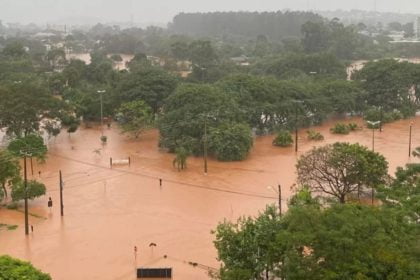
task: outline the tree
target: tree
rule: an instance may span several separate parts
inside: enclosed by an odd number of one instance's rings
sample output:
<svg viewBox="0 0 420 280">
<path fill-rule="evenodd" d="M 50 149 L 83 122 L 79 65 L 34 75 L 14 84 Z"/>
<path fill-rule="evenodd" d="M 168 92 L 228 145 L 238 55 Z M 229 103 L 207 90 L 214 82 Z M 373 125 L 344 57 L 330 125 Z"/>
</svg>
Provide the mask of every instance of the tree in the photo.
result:
<svg viewBox="0 0 420 280">
<path fill-rule="evenodd" d="M 27 198 L 32 200 L 38 197 L 45 195 L 46 191 L 46 188 L 44 184 L 33 180 L 27 182 L 27 189 L 25 190 L 24 182 L 21 179 L 18 183 L 13 185 L 12 188 L 11 196 L 13 200 L 13 201 L 17 201 L 25 199 L 25 192 L 27 196 Z"/>
<path fill-rule="evenodd" d="M 175 150 L 176 156 L 173 161 L 173 166 L 175 167 L 180 171 L 186 168 L 187 168 L 187 160 L 190 153 L 187 149 L 183 147 L 180 147 Z"/>
<path fill-rule="evenodd" d="M 323 22 L 314 22 L 308 21 L 307 23 L 303 24 L 301 29 L 303 35 L 302 44 L 306 52 L 311 53 L 317 52 L 326 51 L 329 43 L 329 32 L 327 28 Z"/>
<path fill-rule="evenodd" d="M 405 168 L 399 167 L 396 172 L 395 177 L 392 181 L 392 183 L 383 185 L 379 188 L 377 196 L 380 198 L 387 207 L 395 208 L 406 214 L 413 223 L 420 224 L 420 164 L 408 164 Z"/>
<path fill-rule="evenodd" d="M 416 280 L 420 271 L 418 248 L 418 229 L 402 217 L 401 213 L 386 208 L 365 206 L 353 204 L 337 204 L 324 208 L 316 201 L 311 198 L 310 192 L 304 191 L 294 197 L 287 213 L 279 218 L 275 207 L 269 207 L 255 218 L 242 217 L 236 223 L 225 221 L 219 224 L 215 232 L 216 238 L 214 243 L 218 253 L 218 258 L 222 263 L 220 274 L 221 280 L 246 279 L 288 279 L 292 280 L 307 279 L 405 279 Z"/>
<path fill-rule="evenodd" d="M 58 99 L 53 97 L 48 91 L 45 84 L 39 79 L 31 77 L 25 77 L 25 79 L 8 84 L 3 84 L 0 88 L 0 127 L 5 128 L 8 135 L 19 137 L 39 131 L 40 125 L 42 120 L 59 113 L 64 104 Z"/>
<path fill-rule="evenodd" d="M 205 67 L 210 66 L 216 62 L 217 62 L 218 58 L 217 54 L 210 41 L 198 40 L 192 42 L 189 46 L 189 48 L 190 60 L 199 67 Z"/>
<path fill-rule="evenodd" d="M 214 232 L 215 236 L 214 244 L 218 252 L 218 260 L 222 262 L 222 267 L 220 271 L 220 275 L 222 280 L 247 279 L 269 279 L 264 276 L 279 273 L 281 257 L 283 253 L 283 249 L 279 247 L 274 247 L 277 234 L 281 231 L 282 227 L 276 207 L 267 207 L 265 211 L 256 218 L 245 217 L 241 218 L 235 223 L 230 222 L 226 220 L 218 225 Z"/>
<path fill-rule="evenodd" d="M 248 155 L 251 148 L 252 148 L 253 142 L 252 134 L 250 128 L 246 124 L 236 123 L 230 123 L 226 124 L 222 124 L 215 128 L 211 128 L 209 132 L 209 148 L 212 153 L 216 156 L 218 160 L 225 161 L 235 161 L 244 160 Z"/>
<path fill-rule="evenodd" d="M 6 150 L 0 150 L 0 182 L 2 189 L 0 189 L 0 201 L 5 197 L 7 198 L 7 190 L 6 186 L 15 184 L 20 178 L 20 167 L 19 162 L 11 153 Z"/>
<path fill-rule="evenodd" d="M 141 133 L 146 129 L 153 125 L 153 118 L 152 109 L 145 102 L 140 100 L 124 103 L 123 103 L 117 111 L 117 119 L 122 129 L 123 133 L 128 133 L 133 134 L 134 138 L 138 138 Z"/>
<path fill-rule="evenodd" d="M 280 131 L 274 139 L 273 141 L 273 145 L 283 147 L 287 147 L 292 145 L 293 143 L 293 139 L 291 133 L 288 131 L 283 131 L 285 130 L 281 131 Z"/>
<path fill-rule="evenodd" d="M 29 262 L 25 262 L 17 259 L 14 259 L 9 256 L 3 255 L 5 256 L 0 256 L 0 279 L 15 280 L 25 279 L 30 280 L 51 280 L 50 276 L 33 267 Z"/>
<path fill-rule="evenodd" d="M 229 95 L 218 88 L 210 85 L 184 84 L 177 88 L 176 92 L 168 97 L 163 108 L 163 114 L 160 119 L 159 124 L 159 129 L 161 134 L 160 141 L 160 146 L 166 148 L 173 153 L 177 147 L 184 147 L 188 149 L 195 155 L 200 155 L 203 151 L 203 141 L 206 123 L 209 130 L 223 123 L 241 121 L 241 115 L 236 104 Z"/>
<path fill-rule="evenodd" d="M 31 134 L 22 138 L 18 138 L 10 142 L 7 149 L 16 157 L 23 157 L 21 156 L 33 157 L 40 161 L 44 161 L 48 150 L 44 143 L 43 139 L 40 135 Z"/>
<path fill-rule="evenodd" d="M 177 85 L 177 80 L 175 77 L 160 69 L 151 67 L 147 67 L 145 68 L 137 68 L 122 78 L 117 89 L 118 96 L 115 97 L 117 102 L 129 102 L 141 99 L 149 106 L 152 108 L 154 114 L 157 114 L 163 105 L 165 99 L 173 93 Z"/>
<path fill-rule="evenodd" d="M 299 159 L 297 165 L 298 181 L 301 185 L 310 187 L 311 191 L 320 195 L 325 195 L 334 197 L 341 203 L 345 203 L 349 194 L 356 193 L 360 194 L 361 191 L 366 188 L 375 188 L 387 180 L 388 163 L 383 156 L 357 144 L 337 143 L 321 147 L 314 148 Z"/>
</svg>

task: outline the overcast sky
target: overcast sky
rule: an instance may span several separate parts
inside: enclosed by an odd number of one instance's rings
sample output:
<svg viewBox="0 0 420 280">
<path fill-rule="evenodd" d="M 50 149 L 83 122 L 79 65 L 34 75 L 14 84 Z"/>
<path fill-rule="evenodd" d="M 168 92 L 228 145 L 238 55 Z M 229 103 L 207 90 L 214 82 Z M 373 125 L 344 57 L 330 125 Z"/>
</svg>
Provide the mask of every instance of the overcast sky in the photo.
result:
<svg viewBox="0 0 420 280">
<path fill-rule="evenodd" d="M 131 15 L 135 22 L 141 22 L 145 23 L 156 22 L 164 23 L 170 21 L 174 15 L 180 12 L 233 11 L 243 10 L 250 11 L 273 11 L 286 9 L 301 10 L 305 9 L 316 10 L 356 9 L 375 10 L 375 4 L 378 11 L 385 11 L 415 13 L 420 13 L 420 0 L 296 0 L 0 0 L 0 19 L 5 22 L 38 23 L 44 23 L 73 18 L 93 18 L 104 22 L 119 21 L 130 21 Z"/>
</svg>

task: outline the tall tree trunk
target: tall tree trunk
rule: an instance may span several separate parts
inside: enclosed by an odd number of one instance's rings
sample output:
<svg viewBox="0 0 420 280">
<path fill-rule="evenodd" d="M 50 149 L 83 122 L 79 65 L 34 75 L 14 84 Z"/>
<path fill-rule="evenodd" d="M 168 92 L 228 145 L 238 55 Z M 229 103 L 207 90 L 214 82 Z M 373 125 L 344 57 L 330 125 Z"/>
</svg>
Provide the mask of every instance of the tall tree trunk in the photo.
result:
<svg viewBox="0 0 420 280">
<path fill-rule="evenodd" d="M 8 196 L 8 195 L 5 183 L 2 183 L 2 187 L 4 192 L 4 197 L 7 198 Z"/>
</svg>

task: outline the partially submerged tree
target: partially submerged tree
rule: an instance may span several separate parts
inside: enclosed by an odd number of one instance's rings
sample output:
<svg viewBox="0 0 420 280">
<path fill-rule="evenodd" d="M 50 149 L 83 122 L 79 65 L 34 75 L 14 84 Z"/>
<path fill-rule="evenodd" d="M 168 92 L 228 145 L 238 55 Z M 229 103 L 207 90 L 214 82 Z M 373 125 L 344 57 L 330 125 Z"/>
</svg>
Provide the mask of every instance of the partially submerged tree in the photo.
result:
<svg viewBox="0 0 420 280">
<path fill-rule="evenodd" d="M 12 185 L 19 181 L 20 177 L 20 168 L 19 161 L 11 153 L 6 150 L 0 150 L 0 184 L 2 188 L 0 190 L 0 201 L 5 197 L 7 198 L 7 185 Z"/>
<path fill-rule="evenodd" d="M 325 195 L 336 198 L 341 203 L 345 203 L 349 194 L 355 193 L 359 193 L 365 188 L 375 188 L 379 185 L 385 182 L 387 178 L 388 164 L 384 157 L 377 153 L 373 152 L 358 144 L 336 143 L 320 147 L 314 148 L 299 159 L 297 165 L 298 180 L 301 185 L 310 187 L 311 191 L 320 195 Z"/>
<path fill-rule="evenodd" d="M 182 147 L 178 148 L 175 150 L 176 156 L 173 161 L 173 166 L 175 167 L 180 171 L 186 168 L 187 168 L 187 160 L 190 153 L 186 148 Z"/>
<path fill-rule="evenodd" d="M 40 136 L 35 134 L 31 134 L 22 138 L 18 138 L 10 142 L 8 146 L 8 150 L 17 157 L 21 157 L 26 156 L 31 158 L 35 158 L 39 161 L 44 161 L 48 150 L 44 143 L 43 138 Z"/>
<path fill-rule="evenodd" d="M 123 133 L 130 133 L 134 138 L 138 138 L 141 133 L 146 129 L 151 127 L 153 123 L 153 116 L 152 109 L 145 102 L 140 100 L 124 103 L 123 103 L 117 111 L 116 117 L 122 129 Z"/>
<path fill-rule="evenodd" d="M 27 198 L 32 200 L 38 197 L 45 195 L 46 191 L 46 189 L 45 185 L 41 183 L 34 180 L 28 181 L 27 184 L 27 188 L 25 191 L 25 186 L 23 181 L 22 180 L 18 183 L 13 185 L 12 188 L 11 196 L 14 202 L 15 201 L 19 201 L 25 199 L 25 195 Z"/>
</svg>

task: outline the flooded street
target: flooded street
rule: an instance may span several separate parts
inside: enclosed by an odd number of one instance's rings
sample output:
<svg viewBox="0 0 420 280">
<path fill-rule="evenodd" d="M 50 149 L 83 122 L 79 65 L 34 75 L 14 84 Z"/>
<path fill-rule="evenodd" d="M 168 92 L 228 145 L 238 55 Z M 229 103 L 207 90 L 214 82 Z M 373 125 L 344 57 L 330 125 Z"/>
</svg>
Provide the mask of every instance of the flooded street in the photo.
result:
<svg viewBox="0 0 420 280">
<path fill-rule="evenodd" d="M 46 184 L 48 195 L 30 202 L 30 223 L 35 229 L 27 238 L 24 234 L 24 213 L 0 208 L 0 223 L 20 225 L 16 231 L 0 231 L 0 253 L 31 261 L 37 267 L 59 280 L 90 279 L 112 280 L 121 279 L 135 279 L 135 267 L 174 267 L 174 279 L 208 279 L 207 270 L 202 266 L 192 267 L 189 261 L 213 268 L 219 268 L 213 243 L 214 236 L 210 233 L 222 219 L 236 220 L 241 215 L 253 215 L 264 209 L 265 205 L 277 202 L 277 194 L 266 187 L 282 184 L 285 200 L 293 193 L 290 189 L 296 178 L 295 164 L 297 157 L 314 146 L 341 141 L 361 144 L 372 148 L 372 130 L 366 128 L 346 135 L 335 135 L 328 132 L 334 121 L 315 128 L 325 136 L 325 141 L 313 142 L 306 140 L 306 130 L 300 131 L 299 154 L 295 154 L 294 147 L 280 148 L 271 146 L 273 136 L 257 138 L 249 158 L 242 162 L 226 163 L 209 160 L 209 175 L 204 175 L 202 158 L 189 158 L 187 171 L 179 172 L 172 166 L 173 155 L 158 150 L 158 131 L 148 131 L 137 140 L 130 139 L 120 134 L 118 128 L 104 129 L 109 141 L 104 147 L 100 142 L 100 129 L 81 129 L 70 136 L 64 132 L 49 143 L 49 155 L 46 163 L 34 165 L 34 177 Z M 382 134 L 375 130 L 375 150 L 383 154 L 390 163 L 390 174 L 394 173 L 396 167 L 419 160 L 408 157 L 409 127 L 413 120 L 413 149 L 420 144 L 420 117 L 385 125 Z M 59 194 L 59 170 L 62 170 L 64 184 L 64 217 L 60 217 Z M 131 166 L 115 166 L 110 169 L 110 157 L 117 159 L 131 158 Z M 52 198 L 54 204 L 51 212 L 47 207 L 48 196 Z M 137 259 L 134 253 L 134 246 L 138 247 Z M 361 119 L 353 119 L 352 122 L 363 123 Z M 156 243 L 156 247 L 149 247 L 149 243 Z M 37 172 L 41 170 L 41 179 Z M 162 186 L 158 185 L 162 178 Z"/>
</svg>

